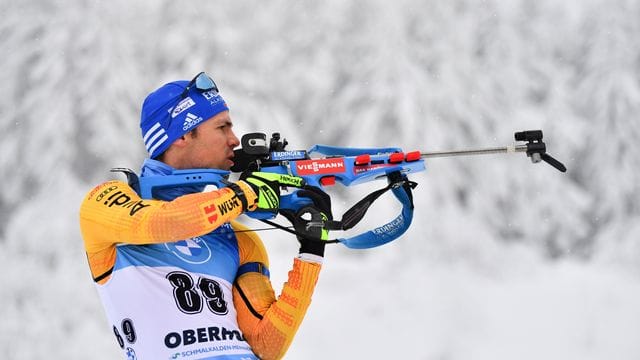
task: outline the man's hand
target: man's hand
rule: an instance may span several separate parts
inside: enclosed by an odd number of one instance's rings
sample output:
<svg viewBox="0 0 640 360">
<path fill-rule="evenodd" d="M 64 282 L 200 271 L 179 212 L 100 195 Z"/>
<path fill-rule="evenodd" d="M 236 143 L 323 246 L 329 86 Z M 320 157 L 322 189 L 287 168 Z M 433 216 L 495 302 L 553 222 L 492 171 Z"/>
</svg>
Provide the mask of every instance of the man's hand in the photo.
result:
<svg viewBox="0 0 640 360">
<path fill-rule="evenodd" d="M 323 257 L 326 243 L 323 241 L 329 239 L 328 231 L 324 226 L 329 219 L 327 215 L 314 206 L 308 206 L 299 210 L 292 218 L 292 222 L 297 233 L 302 234 L 296 236 L 300 244 L 299 254 L 305 253 Z"/>
<path fill-rule="evenodd" d="M 311 254 L 323 257 L 326 243 L 323 241 L 329 239 L 328 231 L 325 227 L 326 222 L 333 220 L 331 208 L 331 200 L 328 194 L 323 191 L 319 188 L 311 186 L 305 186 L 302 190 L 298 190 L 297 196 L 306 197 L 312 200 L 313 205 L 306 206 L 300 209 L 296 212 L 289 210 L 281 211 L 281 214 L 287 218 L 293 224 L 296 231 L 298 233 L 297 238 L 300 244 L 300 248 L 299 253 L 304 253 Z"/>
<path fill-rule="evenodd" d="M 300 187 L 304 186 L 304 179 L 297 177 L 288 175 L 262 172 L 250 172 L 241 174 L 240 180 L 247 182 L 257 196 L 256 203 L 248 206 L 248 210 L 251 211 L 258 209 L 276 212 L 279 208 L 280 202 L 280 190 L 281 186 L 285 186 Z"/>
</svg>

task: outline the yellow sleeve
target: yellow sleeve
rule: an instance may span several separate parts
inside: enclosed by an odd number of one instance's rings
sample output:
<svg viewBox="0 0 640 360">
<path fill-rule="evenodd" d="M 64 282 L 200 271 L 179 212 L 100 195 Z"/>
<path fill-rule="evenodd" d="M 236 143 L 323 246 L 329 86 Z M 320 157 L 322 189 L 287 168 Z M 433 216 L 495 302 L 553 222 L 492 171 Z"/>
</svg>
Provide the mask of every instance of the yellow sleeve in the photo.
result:
<svg viewBox="0 0 640 360">
<path fill-rule="evenodd" d="M 284 285 L 280 296 L 276 299 L 272 285 L 268 277 L 258 272 L 250 272 L 240 275 L 235 282 L 233 289 L 233 299 L 237 311 L 239 326 L 256 355 L 265 360 L 282 358 L 289 347 L 302 321 L 310 304 L 313 291 L 317 282 L 321 266 L 317 264 L 294 259 L 293 269 L 288 273 L 288 280 Z M 242 231 L 237 233 L 241 265 L 250 262 L 256 262 L 268 267 L 268 258 L 262 242 L 255 233 Z M 231 223 L 237 231 L 246 229 L 235 223 Z"/>
<path fill-rule="evenodd" d="M 80 226 L 89 262 L 94 278 L 110 268 L 115 262 L 115 245 L 119 243 L 136 244 L 147 244 L 181 240 L 208 233 L 225 223 L 239 216 L 243 211 L 241 202 L 231 188 L 224 188 L 209 192 L 189 194 L 179 197 L 172 201 L 149 200 L 140 198 L 135 191 L 122 181 L 110 181 L 97 186 L 87 194 L 80 207 Z M 245 194 L 249 204 L 255 203 L 255 194 L 247 184 L 239 180 L 238 185 Z"/>
</svg>

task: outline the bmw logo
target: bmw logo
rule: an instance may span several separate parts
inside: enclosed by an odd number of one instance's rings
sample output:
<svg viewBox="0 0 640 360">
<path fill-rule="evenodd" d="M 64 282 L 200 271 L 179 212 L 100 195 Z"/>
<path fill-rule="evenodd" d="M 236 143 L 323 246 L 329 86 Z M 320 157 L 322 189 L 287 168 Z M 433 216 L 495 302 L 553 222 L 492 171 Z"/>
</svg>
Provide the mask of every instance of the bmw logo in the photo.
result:
<svg viewBox="0 0 640 360">
<path fill-rule="evenodd" d="M 211 250 L 205 241 L 199 237 L 196 237 L 171 243 L 165 243 L 165 247 L 180 259 L 191 264 L 201 264 L 210 260 L 211 256 Z"/>
</svg>

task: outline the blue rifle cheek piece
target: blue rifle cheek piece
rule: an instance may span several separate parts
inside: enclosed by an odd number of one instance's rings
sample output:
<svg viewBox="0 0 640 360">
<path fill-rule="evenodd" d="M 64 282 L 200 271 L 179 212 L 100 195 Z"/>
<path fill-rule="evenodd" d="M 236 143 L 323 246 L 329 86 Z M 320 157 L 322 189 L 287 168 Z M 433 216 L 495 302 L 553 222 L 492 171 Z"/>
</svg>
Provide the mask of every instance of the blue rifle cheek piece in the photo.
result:
<svg viewBox="0 0 640 360">
<path fill-rule="evenodd" d="M 171 175 L 155 176 L 148 176 L 140 177 L 139 181 L 140 187 L 140 196 L 144 199 L 152 199 L 154 190 L 158 189 L 169 188 L 180 186 L 204 186 L 213 184 L 220 188 L 226 187 L 225 180 L 230 171 L 211 169 L 190 169 L 188 170 L 174 170 Z"/>
<path fill-rule="evenodd" d="M 366 249 L 381 246 L 394 240 L 404 234 L 411 224 L 413 215 L 413 210 L 411 205 L 411 201 L 403 187 L 391 189 L 397 199 L 402 203 L 402 211 L 394 220 L 384 225 L 353 237 L 340 239 L 339 240 L 342 244 L 349 248 L 356 249 Z"/>
</svg>

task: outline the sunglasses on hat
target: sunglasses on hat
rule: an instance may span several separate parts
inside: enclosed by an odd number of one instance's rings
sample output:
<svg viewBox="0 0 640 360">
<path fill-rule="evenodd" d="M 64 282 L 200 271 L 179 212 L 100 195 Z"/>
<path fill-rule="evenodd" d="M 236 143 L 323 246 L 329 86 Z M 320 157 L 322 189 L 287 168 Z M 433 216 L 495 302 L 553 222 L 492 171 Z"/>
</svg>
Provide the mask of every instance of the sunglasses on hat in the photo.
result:
<svg viewBox="0 0 640 360">
<path fill-rule="evenodd" d="M 194 87 L 202 92 L 214 90 L 217 92 L 219 92 L 218 88 L 216 84 L 213 79 L 204 72 L 201 72 L 195 76 L 188 84 L 180 96 L 181 100 L 185 98 L 192 87 Z"/>
</svg>

